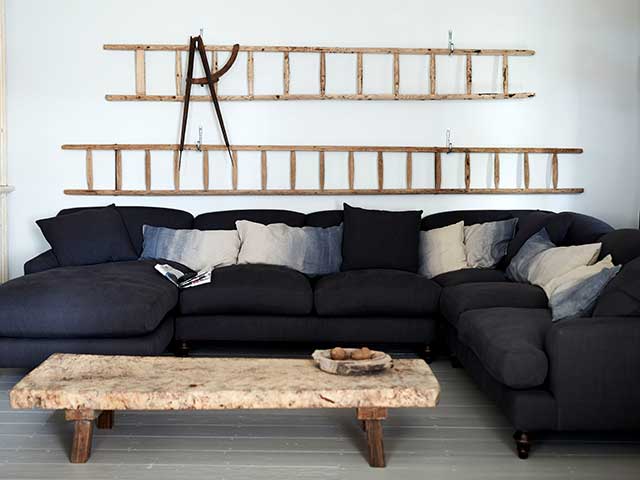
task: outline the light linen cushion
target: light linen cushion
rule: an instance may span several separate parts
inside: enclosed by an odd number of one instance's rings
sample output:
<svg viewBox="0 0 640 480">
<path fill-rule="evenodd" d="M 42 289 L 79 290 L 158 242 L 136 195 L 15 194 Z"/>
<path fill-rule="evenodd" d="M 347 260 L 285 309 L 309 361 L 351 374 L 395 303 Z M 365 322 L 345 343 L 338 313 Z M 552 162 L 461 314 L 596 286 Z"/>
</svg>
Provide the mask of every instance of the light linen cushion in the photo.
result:
<svg viewBox="0 0 640 480">
<path fill-rule="evenodd" d="M 540 253 L 533 258 L 528 272 L 527 279 L 530 283 L 541 287 L 547 291 L 548 285 L 553 280 L 566 274 L 579 267 L 590 265 L 597 259 L 601 248 L 601 243 L 582 245 L 550 248 Z"/>
<path fill-rule="evenodd" d="M 265 225 L 244 220 L 236 221 L 236 227 L 239 233 L 241 241 L 241 247 L 237 263 L 244 264 L 268 264 L 285 266 L 309 275 L 321 275 L 339 272 L 342 261 L 342 225 L 328 228 L 312 227 L 291 227 L 283 223 Z"/>
<path fill-rule="evenodd" d="M 140 258 L 163 259 L 174 261 L 186 266 L 195 271 L 208 270 L 219 267 L 236 264 L 240 246 L 240 238 L 236 230 L 215 230 L 209 231 L 178 229 L 180 230 L 143 225 L 143 251 Z"/>
<path fill-rule="evenodd" d="M 471 225 L 464 227 L 464 240 L 466 255 L 466 261 L 469 267 L 474 268 L 492 268 L 496 266 L 502 258 L 506 255 L 509 242 L 513 237 L 518 218 L 501 221 L 489 222 Z"/>
<path fill-rule="evenodd" d="M 506 276 L 511 280 L 517 282 L 527 282 L 533 259 L 539 254 L 544 251 L 555 247 L 555 244 L 551 241 L 547 231 L 543 228 L 527 240 L 518 251 L 511 261 L 506 271 Z"/>
<path fill-rule="evenodd" d="M 564 318 L 578 316 L 589 313 L 601 292 L 612 278 L 620 271 L 621 265 L 614 266 L 611 255 L 607 255 L 604 259 L 592 265 L 579 267 L 553 280 L 547 284 L 546 292 L 549 299 L 549 305 L 552 310 L 552 320 L 556 321 Z"/>
<path fill-rule="evenodd" d="M 613 268 L 612 257 L 611 255 L 607 255 L 606 257 L 596 263 L 589 265 L 580 266 L 560 276 L 555 278 L 546 284 L 543 289 L 550 299 L 555 294 L 559 293 L 578 284 L 592 276 L 607 268 Z"/>
<path fill-rule="evenodd" d="M 468 268 L 466 257 L 464 242 L 464 221 L 440 228 L 424 231 L 420 233 L 420 264 L 419 273 L 429 278 L 433 277 L 446 272 Z"/>
</svg>

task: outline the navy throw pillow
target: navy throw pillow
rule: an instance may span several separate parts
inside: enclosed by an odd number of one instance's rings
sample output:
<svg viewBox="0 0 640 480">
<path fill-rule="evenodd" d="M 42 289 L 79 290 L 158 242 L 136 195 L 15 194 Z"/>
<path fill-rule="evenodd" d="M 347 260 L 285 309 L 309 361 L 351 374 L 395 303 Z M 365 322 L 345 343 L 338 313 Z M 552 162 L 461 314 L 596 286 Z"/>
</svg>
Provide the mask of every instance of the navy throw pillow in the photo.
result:
<svg viewBox="0 0 640 480">
<path fill-rule="evenodd" d="M 417 272 L 419 261 L 419 242 L 420 224 L 422 211 L 410 211 L 396 212 L 364 209 L 352 207 L 345 203 L 344 208 L 342 255 L 343 259 L 341 269 L 343 271 L 362 269 L 392 269 Z"/>
<path fill-rule="evenodd" d="M 115 261 L 136 260 L 137 256 L 123 221 L 114 204 L 106 207 L 96 208 L 36 221 L 46 239 L 51 246 L 60 266 L 74 266 L 96 264 Z"/>
</svg>

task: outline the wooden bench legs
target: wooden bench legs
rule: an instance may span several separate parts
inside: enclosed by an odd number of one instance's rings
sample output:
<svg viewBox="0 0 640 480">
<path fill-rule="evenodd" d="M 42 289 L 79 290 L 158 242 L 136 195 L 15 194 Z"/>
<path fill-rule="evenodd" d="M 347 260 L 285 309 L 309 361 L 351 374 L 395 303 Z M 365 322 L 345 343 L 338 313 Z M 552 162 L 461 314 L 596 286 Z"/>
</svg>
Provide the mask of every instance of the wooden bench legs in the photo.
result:
<svg viewBox="0 0 640 480">
<path fill-rule="evenodd" d="M 384 449 L 383 442 L 383 434 L 381 420 L 387 419 L 387 409 L 376 407 L 357 408 L 357 416 L 358 420 L 362 421 L 362 426 L 366 433 L 368 450 L 369 462 L 370 466 L 375 467 L 385 467 Z"/>
<path fill-rule="evenodd" d="M 102 429 L 112 429 L 114 420 L 114 412 L 110 410 L 99 411 L 85 409 L 65 410 L 65 419 L 74 422 L 74 432 L 70 456 L 70 462 L 75 463 L 83 463 L 87 462 L 91 454 L 94 420 L 97 428 Z M 387 409 L 378 407 L 363 407 L 357 409 L 357 417 L 366 433 L 369 463 L 373 467 L 385 467 L 385 463 L 382 426 L 381 421 L 387 418 Z"/>
<path fill-rule="evenodd" d="M 99 415 L 96 420 L 96 427 L 99 429 L 112 429 L 114 420 L 114 410 L 104 410 Z"/>
<path fill-rule="evenodd" d="M 111 429 L 113 425 L 114 412 L 111 410 L 99 411 L 84 409 L 79 409 L 75 410 L 66 410 L 65 415 L 66 419 L 74 422 L 74 431 L 70 456 L 71 463 L 86 463 L 90 457 L 91 453 L 93 434 L 94 419 L 98 429 Z"/>
<path fill-rule="evenodd" d="M 71 463 L 83 463 L 87 462 L 90 456 L 91 452 L 93 432 L 93 420 L 74 420 L 74 433 L 70 456 Z"/>
</svg>

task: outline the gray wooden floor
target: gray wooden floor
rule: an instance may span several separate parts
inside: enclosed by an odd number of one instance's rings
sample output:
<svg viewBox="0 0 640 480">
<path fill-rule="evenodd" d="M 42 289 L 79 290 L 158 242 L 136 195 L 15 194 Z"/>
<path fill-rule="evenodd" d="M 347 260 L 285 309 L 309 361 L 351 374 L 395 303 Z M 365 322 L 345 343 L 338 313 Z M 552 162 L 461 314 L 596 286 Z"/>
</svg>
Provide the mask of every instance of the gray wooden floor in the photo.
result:
<svg viewBox="0 0 640 480">
<path fill-rule="evenodd" d="M 354 417 L 355 411 L 320 410 L 312 411 L 253 411 L 156 413 L 136 412 L 117 414 L 114 430 L 96 430 L 91 460 L 85 465 L 72 465 L 67 462 L 72 429 L 60 413 L 47 411 L 12 411 L 8 404 L 8 392 L 25 372 L 0 368 L 0 478 L 41 479 L 263 479 L 401 479 L 586 478 L 640 478 L 640 438 L 630 434 L 545 434 L 534 446 L 530 460 L 522 461 L 515 456 L 511 438 L 512 430 L 501 414 L 470 381 L 462 369 L 452 369 L 446 360 L 431 365 L 442 384 L 441 404 L 434 410 L 393 410 L 384 425 L 387 469 L 370 469 L 364 457 L 364 438 Z"/>
</svg>

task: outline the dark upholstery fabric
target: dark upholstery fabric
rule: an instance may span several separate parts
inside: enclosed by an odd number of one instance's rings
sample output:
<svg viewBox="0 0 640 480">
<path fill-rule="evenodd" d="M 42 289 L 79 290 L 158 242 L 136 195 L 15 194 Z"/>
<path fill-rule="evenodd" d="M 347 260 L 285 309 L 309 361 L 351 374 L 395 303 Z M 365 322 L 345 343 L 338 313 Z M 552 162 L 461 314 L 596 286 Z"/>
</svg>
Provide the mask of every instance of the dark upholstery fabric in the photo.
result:
<svg viewBox="0 0 640 480">
<path fill-rule="evenodd" d="M 421 230 L 425 231 L 437 228 L 441 228 L 450 225 L 463 221 L 467 225 L 506 220 L 513 218 L 512 212 L 505 210 L 461 210 L 457 211 L 451 211 L 441 212 L 425 216 L 421 222 Z"/>
<path fill-rule="evenodd" d="M 71 214 L 89 210 L 94 210 L 104 208 L 111 206 L 115 206 L 115 204 L 109 204 L 111 205 L 97 206 L 75 207 L 60 210 L 57 215 L 59 216 Z M 117 209 L 117 205 L 115 208 Z"/>
<path fill-rule="evenodd" d="M 365 209 L 352 207 L 345 203 L 344 208 L 343 239 L 342 252 L 343 256 L 342 271 L 361 269 L 392 269 L 416 272 L 418 268 L 419 254 L 419 234 L 421 211 L 413 211 L 395 212 Z"/>
<path fill-rule="evenodd" d="M 193 228 L 193 214 L 180 210 L 168 208 L 139 206 L 116 206 L 117 210 L 120 214 L 126 227 L 133 246 L 138 256 L 142 251 L 143 238 L 142 229 L 143 225 L 147 225 L 178 229 L 189 229 Z M 78 207 L 61 210 L 58 215 L 65 215 L 81 211 L 94 209 L 97 207 Z"/>
<path fill-rule="evenodd" d="M 599 242 L 602 236 L 613 231 L 613 229 L 610 225 L 599 219 L 587 215 L 571 212 L 562 212 L 558 216 L 568 215 L 570 219 L 568 228 L 565 236 L 559 245 L 564 246 L 589 244 Z"/>
<path fill-rule="evenodd" d="M 557 423 L 556 413 L 557 409 L 555 398 L 543 387 L 521 390 L 512 389 L 495 380 L 493 376 L 488 373 L 473 351 L 463 344 L 455 340 L 455 333 L 450 336 L 450 345 L 467 372 L 481 389 L 495 402 L 510 422 L 514 430 L 532 432 L 556 429 Z M 511 444 L 510 431 L 506 435 L 505 441 Z"/>
<path fill-rule="evenodd" d="M 164 352 L 173 340 L 174 328 L 174 321 L 172 317 L 166 317 L 155 330 L 145 335 L 122 338 L 12 338 L 0 337 L 0 366 L 7 368 L 32 368 L 38 365 L 54 353 L 71 353 L 115 355 L 158 355 Z"/>
<path fill-rule="evenodd" d="M 459 340 L 473 350 L 487 371 L 499 382 L 509 387 L 517 389 L 537 387 L 543 384 L 547 376 L 548 363 L 544 348 L 545 336 L 552 323 L 549 309 L 503 308 L 492 308 L 490 309 L 472 310 L 461 314 L 456 326 Z"/>
<path fill-rule="evenodd" d="M 614 265 L 625 264 L 640 256 L 640 230 L 636 229 L 621 229 L 612 231 L 602 236 L 599 240 L 602 244 L 600 255 L 600 260 L 611 253 Z"/>
<path fill-rule="evenodd" d="M 107 263 L 98 265 L 73 267 L 62 267 L 17 278 L 0 286 L 0 335 L 9 337 L 54 338 L 77 338 L 122 337 L 146 334 L 156 329 L 166 314 L 172 310 L 178 299 L 178 290 L 155 271 L 153 261 L 132 261 Z"/>
<path fill-rule="evenodd" d="M 572 212 L 562 212 L 557 214 L 543 211 L 536 211 L 520 218 L 516 234 L 509 245 L 505 264 L 509 263 L 525 242 L 533 235 L 542 229 L 546 228 L 553 243 L 559 246 L 579 245 L 598 242 L 603 235 L 612 231 L 612 227 L 599 219 L 589 216 Z"/>
<path fill-rule="evenodd" d="M 126 207 L 117 207 L 127 228 L 130 238 L 138 256 L 141 254 L 143 245 L 143 225 L 147 225 L 177 229 L 189 229 L 193 228 L 193 214 L 179 210 L 166 208 L 146 207 Z"/>
<path fill-rule="evenodd" d="M 161 227 L 181 229 L 188 229 L 193 228 L 193 215 L 182 210 L 177 210 L 173 208 L 149 207 L 121 207 L 115 206 L 120 214 L 129 234 L 133 247 L 139 256 L 142 251 L 142 229 L 143 225 L 150 225 L 156 227 Z M 60 211 L 59 215 L 66 215 L 87 210 L 95 209 L 97 207 L 78 207 L 74 208 L 68 208 Z"/>
<path fill-rule="evenodd" d="M 349 344 L 359 346 L 369 343 L 414 343 L 431 344 L 435 339 L 437 323 L 435 317 L 379 317 L 375 316 L 358 318 L 353 317 L 284 316 L 250 315 L 217 315 L 213 316 L 184 316 L 176 318 L 176 336 L 177 340 L 202 341 L 247 341 L 310 342 L 314 343 L 325 342 Z"/>
<path fill-rule="evenodd" d="M 318 280 L 314 288 L 314 295 L 316 311 L 320 316 L 425 316 L 437 312 L 439 295 L 441 288 L 433 281 L 417 274 L 395 270 L 371 269 L 373 270 L 357 270 L 327 275 Z"/>
<path fill-rule="evenodd" d="M 313 293 L 308 278 L 301 273 L 285 267 L 271 265 L 249 264 L 224 267 L 213 271 L 211 283 L 182 290 L 180 294 L 180 310 L 183 315 L 243 314 L 286 315 L 307 315 L 312 311 L 313 301 Z"/>
<path fill-rule="evenodd" d="M 568 225 L 562 230 L 563 223 L 555 221 L 553 231 L 549 231 L 548 227 L 551 221 L 557 217 L 555 213 L 543 211 L 534 211 L 527 215 L 522 216 L 519 220 L 514 237 L 509 244 L 506 257 L 504 260 L 504 265 L 508 265 L 519 250 L 529 238 L 538 232 L 543 228 L 547 228 L 552 241 L 559 245 L 559 238 L 563 240 Z"/>
<path fill-rule="evenodd" d="M 640 256 L 624 265 L 620 271 L 609 283 L 602 292 L 596 303 L 592 316 L 636 316 L 640 317 Z"/>
<path fill-rule="evenodd" d="M 337 226 L 343 223 L 343 210 L 330 210 L 328 211 L 324 211 L 314 212 L 306 215 L 305 224 L 309 226 L 325 228 L 333 226 Z"/>
<path fill-rule="evenodd" d="M 52 269 L 60 266 L 56 257 L 52 250 L 50 249 L 25 262 L 24 267 L 24 275 Z"/>
<path fill-rule="evenodd" d="M 554 324 L 547 337 L 546 348 L 550 364 L 550 377 L 549 386 L 558 403 L 558 428 L 565 430 L 595 430 L 640 429 L 640 381 L 640 317 L 629 318 L 601 317 L 597 318 L 578 318 L 562 320 Z"/>
<path fill-rule="evenodd" d="M 507 282 L 487 282 L 483 283 L 468 283 L 444 288 L 440 300 L 440 310 L 443 317 L 456 326 L 460 315 L 465 311 L 498 307 L 533 308 L 546 308 L 548 303 L 546 295 L 540 287 L 527 284 Z"/>
<path fill-rule="evenodd" d="M 444 273 L 433 277 L 434 281 L 443 287 L 453 286 L 466 283 L 499 282 L 506 282 L 507 280 L 503 271 L 495 269 L 486 269 L 468 268 Z"/>
<path fill-rule="evenodd" d="M 305 215 L 297 212 L 284 210 L 232 210 L 206 213 L 197 216 L 194 220 L 194 228 L 201 230 L 232 230 L 236 229 L 235 222 L 239 220 L 246 220 L 263 224 L 284 223 L 289 226 L 294 227 L 301 227 L 305 225 Z"/>
<path fill-rule="evenodd" d="M 36 221 L 50 245 L 58 261 L 61 266 L 73 266 L 97 264 L 107 262 L 130 260 L 136 259 L 137 255 L 133 247 L 122 218 L 114 206 L 102 207 Z"/>
</svg>

